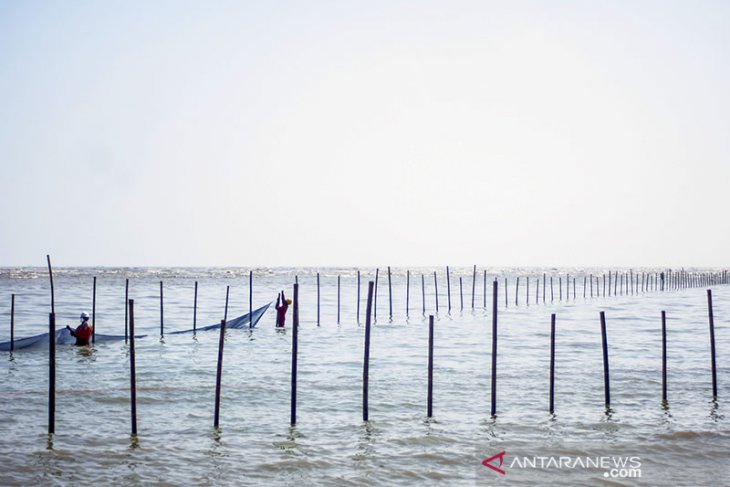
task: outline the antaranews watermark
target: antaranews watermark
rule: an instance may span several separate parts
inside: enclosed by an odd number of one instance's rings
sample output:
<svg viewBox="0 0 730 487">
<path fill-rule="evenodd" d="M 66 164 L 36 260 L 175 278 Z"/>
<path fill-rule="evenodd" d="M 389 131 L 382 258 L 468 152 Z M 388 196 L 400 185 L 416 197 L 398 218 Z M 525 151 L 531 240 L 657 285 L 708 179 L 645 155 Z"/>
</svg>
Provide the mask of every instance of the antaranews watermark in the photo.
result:
<svg viewBox="0 0 730 487">
<path fill-rule="evenodd" d="M 506 475 L 509 470 L 530 469 L 537 469 L 548 470 L 553 469 L 560 470 L 564 469 L 573 470 L 577 469 L 604 470 L 603 476 L 607 478 L 641 478 L 641 457 L 635 456 L 516 456 L 510 460 L 506 460 L 507 452 L 503 451 L 484 460 L 482 465 L 501 475 Z"/>
</svg>

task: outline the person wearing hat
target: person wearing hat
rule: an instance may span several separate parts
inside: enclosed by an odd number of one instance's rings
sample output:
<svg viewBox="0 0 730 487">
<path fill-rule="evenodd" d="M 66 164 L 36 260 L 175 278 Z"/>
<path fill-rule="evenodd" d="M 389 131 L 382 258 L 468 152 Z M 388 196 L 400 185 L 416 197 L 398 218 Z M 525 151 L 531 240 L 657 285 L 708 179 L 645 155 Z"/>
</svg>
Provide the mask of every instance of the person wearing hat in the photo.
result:
<svg viewBox="0 0 730 487">
<path fill-rule="evenodd" d="M 277 311 L 276 327 L 284 327 L 285 323 L 286 313 L 288 309 L 288 306 L 292 303 L 291 299 L 285 297 L 283 290 L 277 297 L 276 309 Z"/>
<path fill-rule="evenodd" d="M 75 346 L 89 346 L 93 331 L 93 325 L 89 321 L 89 314 L 83 311 L 80 316 L 81 324 L 74 329 L 67 325 L 66 329 L 67 328 L 72 336 L 76 338 Z"/>
</svg>

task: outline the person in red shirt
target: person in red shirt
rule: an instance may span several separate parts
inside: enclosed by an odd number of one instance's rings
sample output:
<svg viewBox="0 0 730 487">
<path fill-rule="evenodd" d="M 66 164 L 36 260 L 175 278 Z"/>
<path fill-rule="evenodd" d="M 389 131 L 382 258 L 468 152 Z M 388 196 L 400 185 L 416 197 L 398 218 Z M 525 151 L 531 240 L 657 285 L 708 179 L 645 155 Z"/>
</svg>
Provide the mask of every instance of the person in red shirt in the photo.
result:
<svg viewBox="0 0 730 487">
<path fill-rule="evenodd" d="M 88 313 L 84 312 L 80 314 L 81 324 L 74 329 L 67 325 L 66 329 L 68 329 L 72 336 L 76 338 L 75 346 L 88 346 L 93 332 L 93 325 L 89 321 L 89 317 Z"/>
<path fill-rule="evenodd" d="M 277 295 L 277 301 L 276 306 L 277 314 L 276 327 L 285 327 L 285 322 L 286 314 L 288 307 L 292 302 L 292 300 L 285 297 L 283 290 L 278 297 Z"/>
</svg>

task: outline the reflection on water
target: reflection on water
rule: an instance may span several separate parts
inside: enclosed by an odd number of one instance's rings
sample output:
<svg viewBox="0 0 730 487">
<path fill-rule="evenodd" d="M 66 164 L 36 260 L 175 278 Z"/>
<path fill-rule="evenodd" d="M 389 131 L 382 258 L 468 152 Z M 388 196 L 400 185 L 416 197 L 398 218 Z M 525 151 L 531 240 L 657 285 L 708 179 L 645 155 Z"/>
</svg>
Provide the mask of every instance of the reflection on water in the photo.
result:
<svg viewBox="0 0 730 487">
<path fill-rule="evenodd" d="M 321 327 L 316 320 L 316 269 L 258 269 L 254 275 L 254 307 L 270 302 L 283 287 L 288 295 L 295 272 L 301 285 L 297 426 L 289 426 L 291 355 L 291 309 L 284 329 L 274 328 L 274 312 L 266 313 L 256 330 L 227 330 L 221 392 L 221 422 L 226 428 L 212 431 L 218 333 L 159 336 L 159 280 L 165 280 L 165 331 L 189 329 L 193 313 L 193 282 L 198 281 L 198 324 L 217 324 L 223 316 L 225 288 L 230 285 L 229 317 L 248 312 L 248 270 L 199 269 L 59 270 L 56 280 L 57 324 L 73 323 L 90 304 L 90 281 L 98 274 L 97 332 L 124 334 L 124 280 L 129 277 L 137 330 L 152 335 L 136 340 L 138 436 L 129 436 L 129 347 L 122 342 L 57 348 L 57 400 L 56 435 L 47 436 L 48 357 L 46 349 L 10 351 L 0 365 L 0 485 L 64 483 L 205 485 L 209 484 L 324 485 L 416 484 L 434 482 L 463 485 L 498 482 L 480 461 L 504 450 L 508 455 L 595 454 L 637 450 L 642 458 L 642 480 L 648 485 L 665 485 L 675 471 L 666 464 L 682 464 L 694 485 L 710 485 L 727 473 L 726 460 L 730 455 L 730 434 L 722 400 L 711 400 L 706 298 L 704 289 L 583 299 L 578 278 L 578 299 L 555 292 L 554 304 L 535 302 L 534 282 L 543 270 L 532 272 L 530 306 L 525 306 L 525 287 L 521 279 L 519 305 L 515 305 L 514 270 L 506 270 L 509 286 L 509 307 L 504 309 L 503 276 L 500 269 L 498 388 L 498 417 L 490 417 L 491 310 L 482 308 L 483 279 L 477 275 L 475 309 L 471 309 L 472 268 L 451 269 L 452 310 L 449 315 L 446 279 L 438 268 L 439 301 L 434 340 L 434 419 L 426 418 L 428 315 L 436 312 L 432 269 L 411 269 L 410 316 L 406 319 L 406 269 L 393 269 L 393 317 L 391 321 L 387 279 L 379 281 L 378 320 L 371 330 L 370 422 L 362 422 L 362 371 L 364 327 L 357 324 L 357 270 L 321 269 Z M 48 285 L 41 271 L 36 278 L 0 271 L 0 323 L 8 322 L 10 293 L 16 293 L 16 337 L 29 336 L 47 330 Z M 528 470 L 508 473 L 510 484 L 597 484 L 603 472 Z M 714 286 L 717 358 L 730 356 L 730 289 Z M 611 365 L 611 409 L 605 409 L 599 313 L 606 312 Z M 557 313 L 555 368 L 555 414 L 548 413 L 550 313 Z M 668 396 L 671 404 L 661 402 L 661 310 L 667 310 Z M 718 360 L 719 398 L 730 395 L 728 363 Z M 375 269 L 362 271 L 360 321 L 364 323 L 366 287 Z M 420 273 L 426 277 L 426 313 L 421 315 Z M 464 310 L 459 310 L 458 284 L 459 276 L 464 279 Z M 341 275 L 340 326 L 337 322 L 337 274 Z M 689 465 L 683 459 L 688 451 L 697 453 Z M 0 327 L 0 341 L 10 332 Z"/>
</svg>

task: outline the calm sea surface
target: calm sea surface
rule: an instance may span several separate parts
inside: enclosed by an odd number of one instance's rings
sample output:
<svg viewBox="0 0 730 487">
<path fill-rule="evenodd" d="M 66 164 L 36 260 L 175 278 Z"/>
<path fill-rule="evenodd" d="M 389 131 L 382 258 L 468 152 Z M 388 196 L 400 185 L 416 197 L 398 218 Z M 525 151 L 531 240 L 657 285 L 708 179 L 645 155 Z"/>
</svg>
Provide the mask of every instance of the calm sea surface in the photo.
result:
<svg viewBox="0 0 730 487">
<path fill-rule="evenodd" d="M 198 325 L 214 324 L 223 318 L 226 286 L 230 286 L 229 318 L 249 311 L 249 269 L 133 268 L 54 269 L 57 326 L 76 325 L 81 311 L 92 312 L 92 276 L 97 276 L 96 328 L 102 334 L 124 334 L 124 282 L 129 277 L 138 333 L 152 334 L 137 341 L 138 439 L 130 437 L 128 346 L 123 342 L 101 343 L 91 349 L 58 346 L 56 435 L 47 436 L 48 354 L 46 348 L 1 353 L 0 378 L 0 485 L 122 484 L 127 485 L 637 485 L 710 486 L 730 485 L 730 429 L 727 400 L 730 396 L 730 287 L 713 284 L 718 390 L 718 400 L 713 402 L 706 286 L 681 290 L 626 293 L 622 296 L 583 297 L 583 273 L 603 274 L 605 269 L 487 269 L 488 308 L 484 306 L 484 269 L 478 268 L 472 309 L 472 268 L 450 269 L 450 312 L 445 268 L 410 268 L 410 311 L 406 314 L 406 269 L 392 269 L 392 319 L 386 268 L 379 269 L 376 322 L 372 328 L 370 374 L 370 422 L 362 422 L 362 379 L 367 281 L 375 279 L 375 269 L 361 269 L 360 325 L 357 320 L 357 269 L 321 269 L 321 313 L 318 327 L 316 269 L 254 269 L 253 308 L 272 302 L 282 288 L 289 296 L 296 275 L 301 286 L 297 426 L 289 426 L 292 334 L 290 309 L 285 330 L 275 330 L 273 308 L 254 330 L 229 330 L 225 346 L 220 432 L 212 429 L 218 334 L 214 332 L 160 337 L 159 282 L 164 281 L 165 331 L 192 328 L 194 281 L 199 281 Z M 15 333 L 18 338 L 47 331 L 51 289 L 45 269 L 0 269 L 0 342 L 9 339 L 11 293 L 16 294 Z M 492 341 L 491 289 L 494 277 L 499 281 L 497 417 L 490 418 Z M 435 314 L 434 417 L 426 416 L 428 332 L 428 314 Z M 612 411 L 605 410 L 599 311 L 606 313 L 611 379 Z M 557 314 L 555 415 L 548 414 L 550 313 Z M 661 310 L 667 311 L 668 406 L 661 402 Z M 553 301 L 548 287 L 544 304 L 541 281 L 536 303 L 536 279 L 553 276 Z M 504 456 L 489 462 L 505 474 L 482 465 L 482 461 L 504 451 Z M 337 320 L 337 278 L 341 278 L 340 324 Z M 433 271 L 438 272 L 438 314 L 436 308 Z M 515 292 L 516 276 L 521 277 L 517 304 Z M 565 287 L 566 273 L 571 275 L 570 293 Z M 506 306 L 503 279 L 509 279 Z M 422 277 L 425 284 L 425 315 L 423 311 Z M 528 303 L 526 278 L 531 277 Z"/>
</svg>

